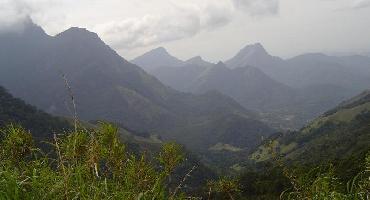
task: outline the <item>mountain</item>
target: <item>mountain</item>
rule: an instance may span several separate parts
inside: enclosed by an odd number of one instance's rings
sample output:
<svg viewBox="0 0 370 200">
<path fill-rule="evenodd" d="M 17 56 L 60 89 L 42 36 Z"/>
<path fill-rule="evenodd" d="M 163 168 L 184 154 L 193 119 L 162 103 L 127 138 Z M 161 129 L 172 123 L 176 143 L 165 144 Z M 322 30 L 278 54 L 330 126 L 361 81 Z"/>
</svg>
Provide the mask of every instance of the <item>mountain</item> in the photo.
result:
<svg viewBox="0 0 370 200">
<path fill-rule="evenodd" d="M 280 66 L 284 65 L 284 61 L 281 58 L 277 57 L 271 56 L 260 43 L 255 43 L 257 44 L 248 45 L 241 50 L 232 58 L 226 61 L 225 64 L 232 69 L 244 66 L 250 66 L 257 67 L 264 71 L 266 73 L 271 75 L 267 72 L 274 71 Z"/>
<path fill-rule="evenodd" d="M 78 116 L 84 121 L 100 119 L 110 121 L 131 129 L 160 135 L 164 140 L 175 140 L 193 148 L 191 149 L 208 150 L 210 143 L 210 138 L 218 138 L 215 142 L 232 142 L 221 137 L 214 137 L 212 129 L 216 121 L 224 120 L 227 124 L 216 131 L 223 134 L 234 134 L 238 136 L 233 138 L 235 143 L 243 138 L 253 138 L 253 140 L 242 144 L 238 143 L 240 148 L 250 148 L 259 141 L 262 136 L 267 136 L 275 131 L 259 121 L 254 113 L 245 109 L 232 99 L 216 92 L 210 92 L 200 95 L 181 93 L 166 86 L 137 66 L 127 61 L 121 57 L 101 40 L 98 35 L 81 28 L 71 28 L 53 37 L 46 34 L 41 28 L 29 22 L 22 33 L 0 35 L 0 83 L 4 86 L 14 95 L 21 98 L 35 106 L 55 115 L 70 116 L 73 111 L 73 107 L 70 102 L 70 94 L 75 98 Z M 244 123 L 234 123 L 226 119 L 235 118 Z M 239 128 L 235 127 L 241 124 L 250 124 Z M 64 74 L 66 78 L 68 87 L 63 79 Z M 72 90 L 72 95 L 70 93 L 68 85 Z M 191 140 L 187 139 L 192 134 Z"/>
<path fill-rule="evenodd" d="M 299 131 L 281 134 L 273 136 L 267 142 L 271 144 L 279 153 L 284 155 L 284 159 L 296 162 L 309 163 L 313 163 L 326 162 L 330 160 L 340 159 L 344 159 L 348 156 L 359 154 L 370 150 L 370 91 L 365 91 L 359 95 L 342 103 L 335 108 L 327 112 L 310 123 Z M 251 156 L 252 160 L 263 161 L 270 158 L 267 145 L 261 145 Z"/>
<path fill-rule="evenodd" d="M 257 67 L 247 66 L 243 66 L 230 69 L 224 63 L 220 62 L 218 64 L 205 66 L 205 65 L 190 64 L 179 67 L 161 67 L 149 72 L 165 84 L 181 91 L 199 94 L 209 91 L 218 91 L 231 97 L 246 108 L 256 111 L 265 122 L 278 129 L 292 129 L 299 128 L 332 107 L 350 96 L 354 95 L 354 91 L 334 85 L 318 84 L 301 88 L 296 88 L 288 86 L 273 79 Z"/>
<path fill-rule="evenodd" d="M 184 92 L 191 92 L 190 87 L 191 85 L 202 72 L 208 68 L 209 67 L 193 64 L 186 64 L 180 67 L 171 67 L 173 66 L 162 67 L 156 68 L 156 69 L 149 72 L 149 73 L 157 78 L 163 83 L 177 90 Z"/>
<path fill-rule="evenodd" d="M 284 60 L 280 58 L 272 56 L 266 51 L 262 45 L 257 43 L 257 44 L 247 46 L 239 52 L 236 56 L 225 62 L 228 67 L 233 69 L 248 65 L 259 69 L 271 78 L 295 90 L 295 98 L 289 97 L 285 104 L 278 105 L 277 109 L 262 113 L 263 115 L 289 127 L 300 127 L 340 102 L 370 87 L 370 58 L 365 56 L 329 56 L 319 53 L 311 53 L 305 54 L 289 59 Z M 282 120 L 275 116 L 286 116 L 286 120 Z"/>
<path fill-rule="evenodd" d="M 197 94 L 202 94 L 211 91 L 218 91 L 234 99 L 246 108 L 254 110 L 268 110 L 275 105 L 280 105 L 294 96 L 295 92 L 294 90 L 272 79 L 260 70 L 257 68 L 249 66 L 241 67 L 233 69 L 228 68 L 224 63 L 220 62 L 215 65 L 210 64 L 206 65 L 190 64 L 179 67 L 162 67 L 150 72 L 164 83 L 178 90 L 186 92 L 191 92 Z"/>
<path fill-rule="evenodd" d="M 2 87 L 0 85 L 0 126 L 1 128 L 12 123 L 15 124 L 20 125 L 26 129 L 32 131 L 33 135 L 38 141 L 50 139 L 55 132 L 59 132 L 70 129 L 71 127 L 70 123 L 66 120 L 58 117 L 54 117 L 32 106 L 27 104 L 23 101 L 17 98 L 15 98 L 10 94 Z"/>
<path fill-rule="evenodd" d="M 350 89 L 357 93 L 365 89 L 370 87 L 370 60 L 360 56 L 342 57 L 327 56 L 327 55 L 314 53 L 316 54 L 305 54 L 286 60 L 286 67 L 282 69 L 285 74 L 280 76 L 285 79 L 285 83 L 289 85 L 294 85 L 299 88 L 315 85 L 320 85 L 327 84 L 341 86 L 339 87 Z"/>
<path fill-rule="evenodd" d="M 357 93 L 365 89 L 370 87 L 370 58 L 365 56 L 330 56 L 320 53 L 308 53 L 284 60 L 278 57 L 271 56 L 260 43 L 252 45 L 248 45 L 240 51 L 232 58 L 225 62 L 230 68 L 234 68 L 249 65 L 260 69 L 269 76 L 277 81 L 294 88 L 299 88 L 311 87 L 317 85 L 335 85 L 342 88 L 353 90 L 352 94 Z"/>
<path fill-rule="evenodd" d="M 159 47 L 148 52 L 132 60 L 131 62 L 141 67 L 147 71 L 149 71 L 155 69 L 159 67 L 172 66 L 177 67 L 183 65 L 184 62 L 169 54 L 165 48 L 161 47 Z"/>
<path fill-rule="evenodd" d="M 231 69 L 227 68 L 226 65 L 221 62 L 216 65 L 209 68 L 200 74 L 190 87 L 192 92 L 197 93 L 202 93 L 213 90 L 217 90 L 224 94 L 234 98 L 239 103 L 247 108 L 255 110 L 268 110 L 276 105 L 280 105 L 294 96 L 294 90 L 272 79 L 260 70 L 257 68 L 248 66 Z"/>
<path fill-rule="evenodd" d="M 213 65 L 214 65 L 214 64 L 207 61 L 203 60 L 203 58 L 199 56 L 197 56 L 192 58 L 191 58 L 183 63 L 184 66 L 194 66 L 194 65 L 202 67 L 209 67 Z"/>
</svg>

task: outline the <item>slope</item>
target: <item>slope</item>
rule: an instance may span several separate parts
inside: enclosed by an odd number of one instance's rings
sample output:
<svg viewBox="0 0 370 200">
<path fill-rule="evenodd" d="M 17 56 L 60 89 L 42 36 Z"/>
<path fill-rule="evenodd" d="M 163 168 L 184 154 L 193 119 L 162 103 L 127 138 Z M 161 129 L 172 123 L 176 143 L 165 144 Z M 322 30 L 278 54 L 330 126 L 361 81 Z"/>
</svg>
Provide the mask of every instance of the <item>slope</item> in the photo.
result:
<svg viewBox="0 0 370 200">
<path fill-rule="evenodd" d="M 71 127 L 70 123 L 66 120 L 58 117 L 54 117 L 32 106 L 27 104 L 23 101 L 19 99 L 15 98 L 10 94 L 2 87 L 0 85 L 0 128 L 10 124 L 14 124 L 20 125 L 26 129 L 31 131 L 34 135 L 33 136 L 39 141 L 43 140 L 50 139 L 55 132 L 61 132 L 64 130 L 70 129 Z"/>
<path fill-rule="evenodd" d="M 273 136 L 270 141 L 272 145 L 279 153 L 283 154 L 285 159 L 297 162 L 311 163 L 324 162 L 335 159 L 343 159 L 348 156 L 364 152 L 370 150 L 370 92 L 366 91 L 361 94 L 341 104 L 337 107 L 327 112 L 299 131 L 277 135 Z M 263 161 L 270 158 L 268 145 L 261 145 L 251 156 L 252 160 Z"/>
</svg>

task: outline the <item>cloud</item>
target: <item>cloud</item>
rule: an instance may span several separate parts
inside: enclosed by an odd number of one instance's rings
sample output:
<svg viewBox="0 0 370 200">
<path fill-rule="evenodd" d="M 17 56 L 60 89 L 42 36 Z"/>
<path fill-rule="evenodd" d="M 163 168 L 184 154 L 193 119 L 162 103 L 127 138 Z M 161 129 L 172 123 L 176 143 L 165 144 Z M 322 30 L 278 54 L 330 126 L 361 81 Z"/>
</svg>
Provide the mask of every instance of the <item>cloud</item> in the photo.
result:
<svg viewBox="0 0 370 200">
<path fill-rule="evenodd" d="M 239 9 L 252 16 L 269 15 L 274 15 L 278 13 L 279 9 L 279 0 L 233 0 L 233 2 L 236 8 Z"/>
<path fill-rule="evenodd" d="M 173 5 L 173 10 L 166 13 L 167 14 L 153 15 L 147 15 L 140 18 L 131 18 L 120 21 L 114 21 L 96 26 L 96 30 L 111 44 L 116 48 L 133 48 L 147 46 L 165 42 L 177 40 L 194 36 L 203 30 L 213 30 L 226 25 L 232 20 L 233 7 L 220 3 L 215 2 L 203 5 L 195 4 L 177 4 Z"/>
<path fill-rule="evenodd" d="M 145 16 L 127 18 L 120 20 L 109 21 L 108 17 L 97 24 L 93 26 L 93 30 L 98 32 L 103 38 L 103 39 L 116 48 L 125 48 L 129 49 L 157 44 L 192 37 L 203 31 L 212 31 L 227 25 L 233 20 L 237 12 L 241 12 L 251 16 L 260 15 L 269 15 L 278 13 L 278 0 L 189 0 L 185 1 L 171 0 L 153 0 L 155 8 L 149 10 Z M 65 22 L 65 16 L 71 8 L 82 11 L 89 5 L 97 3 L 104 5 L 109 5 L 114 1 L 81 0 L 77 1 L 73 0 L 0 0 L 0 30 L 20 30 L 25 19 L 29 17 L 36 22 L 49 30 L 58 29 L 72 23 Z M 163 6 L 167 8 L 161 12 L 157 11 Z M 100 7 L 96 5 L 88 8 L 96 9 Z M 105 12 L 98 9 L 97 12 Z M 88 24 L 80 24 L 85 27 Z M 122 1 L 123 6 L 126 2 Z"/>
<path fill-rule="evenodd" d="M 250 16 L 271 15 L 277 14 L 279 9 L 279 0 L 273 0 L 205 0 L 201 1 L 197 0 L 194 1 L 190 0 L 186 3 L 177 1 L 172 1 L 173 11 L 165 14 L 157 15 L 147 15 L 140 18 L 132 18 L 101 24 L 96 26 L 96 30 L 101 33 L 104 39 L 115 48 L 125 48 L 129 49 L 146 46 L 192 37 L 203 31 L 210 31 L 227 25 L 232 21 L 236 11 L 240 11 Z"/>
<path fill-rule="evenodd" d="M 21 25 L 20 21 L 21 21 L 26 18 L 27 14 L 30 12 L 30 8 L 28 6 L 17 0 L 0 0 L 0 31 L 15 29 L 13 30 L 18 29 Z"/>
<path fill-rule="evenodd" d="M 49 9 L 53 6 L 57 5 L 58 1 L 56 0 L 0 0 L 0 31 L 18 31 L 22 29 L 25 21 L 30 20 L 28 19 L 32 18 L 44 19 L 44 12 Z M 51 16 L 49 16 L 46 18 L 50 20 Z"/>
<path fill-rule="evenodd" d="M 359 9 L 361 8 L 370 7 L 370 0 L 355 0 L 352 5 L 352 8 Z"/>
<path fill-rule="evenodd" d="M 120 21 L 115 21 L 97 26 L 96 28 L 110 44 L 117 48 L 131 48 L 150 45 L 162 42 L 170 41 L 192 36 L 196 34 L 200 27 L 200 20 L 192 16 L 179 19 L 171 16 L 155 15 L 147 15 L 141 18 L 131 18 Z"/>
</svg>

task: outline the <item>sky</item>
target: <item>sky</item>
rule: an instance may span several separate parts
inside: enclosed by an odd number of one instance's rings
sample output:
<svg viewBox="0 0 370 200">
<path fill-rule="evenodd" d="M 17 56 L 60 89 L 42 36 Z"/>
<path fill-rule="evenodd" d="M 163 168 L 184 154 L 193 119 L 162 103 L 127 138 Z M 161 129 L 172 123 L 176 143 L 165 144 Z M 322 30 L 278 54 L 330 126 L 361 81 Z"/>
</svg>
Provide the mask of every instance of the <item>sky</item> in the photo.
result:
<svg viewBox="0 0 370 200">
<path fill-rule="evenodd" d="M 98 33 L 102 39 L 126 59 L 132 59 L 151 49 L 161 46 L 165 47 L 170 53 L 184 60 L 200 55 L 206 60 L 214 62 L 230 58 L 246 45 L 261 42 L 271 54 L 286 58 L 309 52 L 339 53 L 337 54 L 370 52 L 370 0 L 142 0 L 138 1 L 130 0 L 0 0 L 0 33 L 4 31 L 19 31 L 23 20 L 29 16 L 34 22 L 42 27 L 49 35 L 55 35 L 73 26 L 82 27 Z"/>
</svg>

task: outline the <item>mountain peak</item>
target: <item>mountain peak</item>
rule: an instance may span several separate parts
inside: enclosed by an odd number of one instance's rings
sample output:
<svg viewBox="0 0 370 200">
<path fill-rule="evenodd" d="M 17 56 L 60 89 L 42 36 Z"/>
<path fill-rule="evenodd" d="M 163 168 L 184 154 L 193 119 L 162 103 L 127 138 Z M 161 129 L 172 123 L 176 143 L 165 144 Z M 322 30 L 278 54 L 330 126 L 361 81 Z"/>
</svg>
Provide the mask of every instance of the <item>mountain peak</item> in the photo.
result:
<svg viewBox="0 0 370 200">
<path fill-rule="evenodd" d="M 253 54 L 266 54 L 268 55 L 267 51 L 265 49 L 261 43 L 254 43 L 256 44 L 248 45 L 241 50 L 242 53 Z"/>
<path fill-rule="evenodd" d="M 159 56 L 171 56 L 168 52 L 164 47 L 159 47 L 154 49 L 153 49 L 146 53 L 144 54 L 153 54 Z"/>
<path fill-rule="evenodd" d="M 186 61 L 188 62 L 192 62 L 196 61 L 194 62 L 204 61 L 201 56 L 197 56 L 193 57 Z"/>
<path fill-rule="evenodd" d="M 215 65 L 220 66 L 225 66 L 224 62 L 220 61 Z"/>
<path fill-rule="evenodd" d="M 258 43 L 254 43 L 256 44 L 248 45 L 246 46 L 237 53 L 238 54 L 229 60 L 225 63 L 231 68 L 244 67 L 248 65 L 260 68 L 270 68 L 271 66 L 275 66 L 276 63 L 280 65 L 281 60 L 280 58 L 272 56 L 266 51 L 262 44 Z"/>
<path fill-rule="evenodd" d="M 204 60 L 203 59 L 201 56 L 195 56 L 195 57 L 188 59 L 190 60 L 185 61 L 185 64 L 192 65 L 196 65 L 206 67 L 213 65 L 213 64 Z"/>
<path fill-rule="evenodd" d="M 71 37 L 84 38 L 88 38 L 99 39 L 100 40 L 99 36 L 96 33 L 88 31 L 86 28 L 75 27 L 71 27 L 63 32 L 58 34 L 57 37 Z"/>
<path fill-rule="evenodd" d="M 80 44 L 84 44 L 96 46 L 106 46 L 106 45 L 96 33 L 90 31 L 85 28 L 73 27 L 70 28 L 62 32 L 55 36 L 55 38 L 60 40 L 63 42 L 76 43 Z"/>
<path fill-rule="evenodd" d="M 153 51 L 161 52 L 165 53 L 169 53 L 168 52 L 165 48 L 161 46 L 162 47 L 158 47 L 152 50 Z"/>
<path fill-rule="evenodd" d="M 132 62 L 137 65 L 147 70 L 153 69 L 166 66 L 177 67 L 183 65 L 183 61 L 173 56 L 163 47 L 159 47 L 154 49 L 153 49 L 134 59 Z"/>
</svg>

